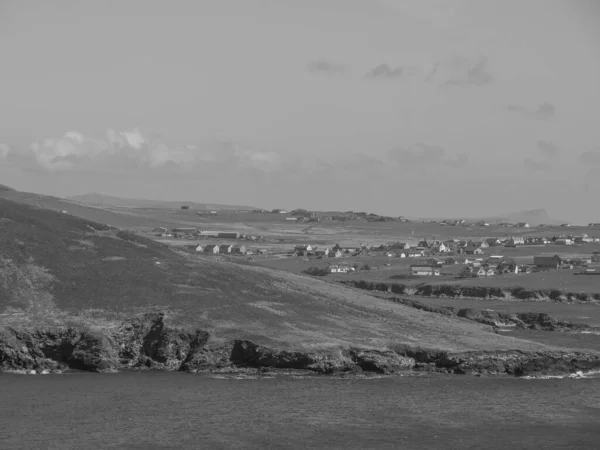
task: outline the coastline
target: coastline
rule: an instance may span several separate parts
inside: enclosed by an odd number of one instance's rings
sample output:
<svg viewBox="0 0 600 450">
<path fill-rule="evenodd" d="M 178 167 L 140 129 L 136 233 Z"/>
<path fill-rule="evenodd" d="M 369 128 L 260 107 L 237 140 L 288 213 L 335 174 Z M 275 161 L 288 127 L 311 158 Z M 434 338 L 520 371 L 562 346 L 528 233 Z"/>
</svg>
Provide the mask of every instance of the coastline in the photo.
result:
<svg viewBox="0 0 600 450">
<path fill-rule="evenodd" d="M 164 313 L 150 313 L 122 323 L 118 328 L 100 332 L 66 327 L 31 329 L 4 328 L 0 330 L 0 372 L 19 371 L 42 373 L 56 373 L 71 369 L 90 372 L 109 373 L 125 370 L 152 370 L 206 374 L 245 373 L 299 371 L 313 374 L 354 376 L 363 374 L 402 375 L 421 373 L 476 375 L 506 375 L 519 377 L 536 376 L 561 376 L 600 370 L 600 352 L 552 348 L 541 351 L 523 351 L 519 350 L 450 352 L 438 349 L 399 344 L 383 349 L 362 348 L 306 349 L 287 349 L 260 345 L 244 338 L 218 343 L 207 331 L 170 328 L 164 323 Z"/>
</svg>

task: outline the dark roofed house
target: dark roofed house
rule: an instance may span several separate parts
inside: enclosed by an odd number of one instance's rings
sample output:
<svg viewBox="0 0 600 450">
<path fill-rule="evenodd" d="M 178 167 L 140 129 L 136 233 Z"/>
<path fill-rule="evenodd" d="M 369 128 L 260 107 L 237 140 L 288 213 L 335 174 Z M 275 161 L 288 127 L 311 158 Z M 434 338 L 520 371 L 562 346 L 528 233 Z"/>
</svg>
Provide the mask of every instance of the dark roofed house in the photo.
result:
<svg viewBox="0 0 600 450">
<path fill-rule="evenodd" d="M 558 269 L 562 263 L 562 259 L 557 255 L 552 256 L 534 256 L 534 266 L 541 268 L 549 268 Z"/>
</svg>

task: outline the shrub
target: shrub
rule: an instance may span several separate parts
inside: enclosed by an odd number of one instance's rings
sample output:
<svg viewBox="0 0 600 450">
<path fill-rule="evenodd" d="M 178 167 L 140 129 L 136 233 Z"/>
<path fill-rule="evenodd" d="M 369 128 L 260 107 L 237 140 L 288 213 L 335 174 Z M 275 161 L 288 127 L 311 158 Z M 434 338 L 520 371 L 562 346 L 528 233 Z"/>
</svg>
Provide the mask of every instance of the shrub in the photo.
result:
<svg viewBox="0 0 600 450">
<path fill-rule="evenodd" d="M 312 266 L 302 272 L 304 273 L 313 276 L 326 276 L 330 274 L 330 273 L 329 269 L 325 268 L 315 267 L 317 266 Z"/>
</svg>

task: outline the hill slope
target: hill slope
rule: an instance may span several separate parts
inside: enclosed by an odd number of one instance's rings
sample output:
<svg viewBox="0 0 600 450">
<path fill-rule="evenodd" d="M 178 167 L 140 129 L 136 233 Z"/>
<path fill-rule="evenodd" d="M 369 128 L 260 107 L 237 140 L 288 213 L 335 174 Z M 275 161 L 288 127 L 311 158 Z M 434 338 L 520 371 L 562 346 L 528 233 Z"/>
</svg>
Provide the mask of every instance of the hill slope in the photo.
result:
<svg viewBox="0 0 600 450">
<path fill-rule="evenodd" d="M 566 222 L 551 218 L 544 209 L 533 209 L 535 210 L 530 210 L 510 213 L 489 218 L 486 218 L 486 220 L 494 221 L 499 223 L 502 222 L 516 223 L 521 222 L 526 222 L 533 226 L 542 224 L 551 225 L 559 225 Z"/>
<path fill-rule="evenodd" d="M 427 364 L 464 372 L 483 366 L 485 370 L 517 373 L 533 360 L 549 361 L 589 361 L 583 367 L 592 367 L 596 360 L 589 356 L 561 356 L 556 350 L 532 342 L 509 338 L 493 333 L 490 327 L 414 309 L 335 284 L 302 276 L 206 257 L 176 253 L 161 244 L 126 232 L 64 214 L 0 199 L 0 325 L 10 326 L 0 331 L 0 368 L 55 368 L 61 365 L 92 370 L 110 370 L 123 367 L 147 367 L 194 370 L 231 365 L 306 368 L 324 371 L 359 366 L 365 369 L 383 371 Z M 493 353 L 501 351 L 508 362 L 498 364 Z"/>
<path fill-rule="evenodd" d="M 254 209 L 253 207 L 243 206 L 214 204 L 182 201 L 165 201 L 141 199 L 135 199 L 114 197 L 96 193 L 90 193 L 68 197 L 67 199 L 94 206 L 105 206 L 135 208 L 151 208 L 180 209 L 181 205 L 186 205 L 195 210 L 209 210 L 213 209 L 220 210 L 250 210 Z"/>
</svg>

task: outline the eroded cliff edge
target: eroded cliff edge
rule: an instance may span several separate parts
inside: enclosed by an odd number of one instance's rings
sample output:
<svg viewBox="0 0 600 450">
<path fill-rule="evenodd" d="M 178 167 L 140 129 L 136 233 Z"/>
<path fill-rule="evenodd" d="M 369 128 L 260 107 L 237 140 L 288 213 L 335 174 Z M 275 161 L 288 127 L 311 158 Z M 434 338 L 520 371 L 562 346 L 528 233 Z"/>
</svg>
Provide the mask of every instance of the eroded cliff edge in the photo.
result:
<svg viewBox="0 0 600 450">
<path fill-rule="evenodd" d="M 150 313 L 125 321 L 116 328 L 100 332 L 66 327 L 30 329 L 6 327 L 0 330 L 0 371 L 35 371 L 39 373 L 61 371 L 69 369 L 97 372 L 111 372 L 128 369 L 176 371 L 199 373 L 264 369 L 293 369 L 325 374 L 368 372 L 386 374 L 406 373 L 412 371 L 427 371 L 460 374 L 505 374 L 519 376 L 560 375 L 583 371 L 600 370 L 600 354 L 589 351 L 571 351 L 553 350 L 533 352 L 513 351 L 451 353 L 437 350 L 399 345 L 388 349 L 344 348 L 323 350 L 295 351 L 269 346 L 263 346 L 247 340 L 217 341 L 207 330 L 187 329 L 167 326 L 164 313 Z"/>
</svg>

